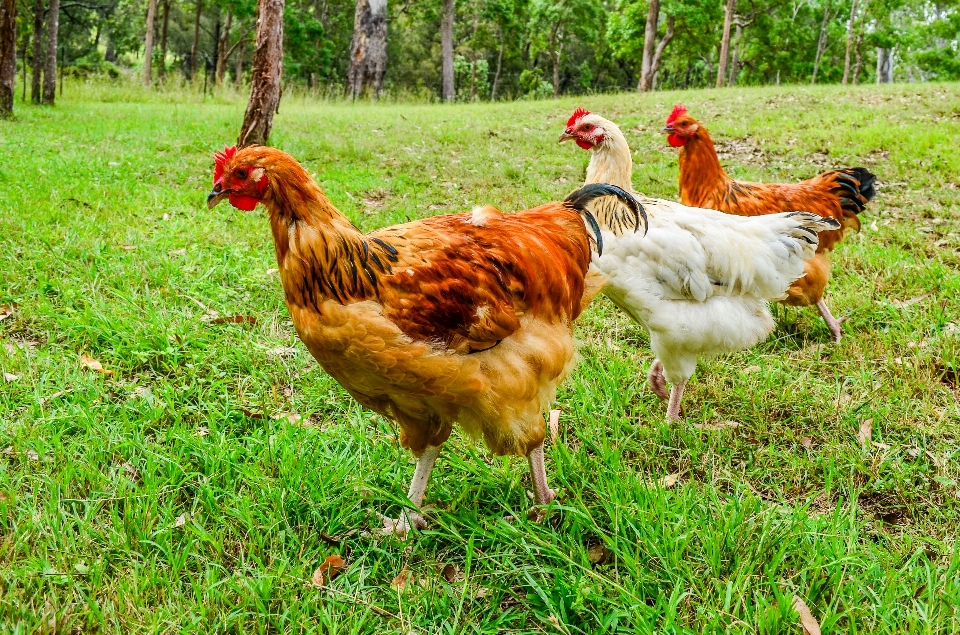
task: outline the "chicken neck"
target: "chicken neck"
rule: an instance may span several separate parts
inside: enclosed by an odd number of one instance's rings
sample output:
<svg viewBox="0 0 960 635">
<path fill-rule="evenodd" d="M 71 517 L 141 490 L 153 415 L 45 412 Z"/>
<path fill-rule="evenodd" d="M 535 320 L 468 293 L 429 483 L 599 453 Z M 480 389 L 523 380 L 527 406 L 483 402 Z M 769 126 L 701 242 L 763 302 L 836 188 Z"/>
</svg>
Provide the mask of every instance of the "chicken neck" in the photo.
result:
<svg viewBox="0 0 960 635">
<path fill-rule="evenodd" d="M 629 146 L 624 136 L 618 127 L 611 122 L 607 122 L 602 125 L 605 135 L 603 141 L 592 149 L 590 161 L 587 170 L 584 185 L 599 183 L 607 183 L 621 188 L 627 191 L 633 191 L 632 180 L 632 159 Z"/>
<path fill-rule="evenodd" d="M 679 150 L 679 185 L 681 201 L 695 206 L 708 199 L 711 193 L 725 188 L 730 179 L 721 166 L 711 137 L 704 127 L 700 126 L 696 134 Z"/>
</svg>

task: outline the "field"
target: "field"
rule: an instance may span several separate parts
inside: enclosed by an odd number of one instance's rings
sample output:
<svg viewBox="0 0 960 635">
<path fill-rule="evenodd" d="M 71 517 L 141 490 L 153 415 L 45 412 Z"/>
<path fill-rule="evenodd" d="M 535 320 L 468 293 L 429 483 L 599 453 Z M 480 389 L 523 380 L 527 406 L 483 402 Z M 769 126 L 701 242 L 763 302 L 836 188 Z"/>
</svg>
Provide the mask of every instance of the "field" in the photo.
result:
<svg viewBox="0 0 960 635">
<path fill-rule="evenodd" d="M 620 123 L 634 150 L 636 188 L 653 196 L 676 198 L 676 155 L 658 131 L 673 102 L 681 100 L 709 127 L 733 176 L 766 180 L 806 179 L 830 167 L 864 165 L 880 175 L 879 194 L 861 217 L 864 230 L 839 246 L 828 296 L 835 314 L 847 318 L 839 347 L 814 311 L 777 308 L 778 330 L 755 350 L 701 364 L 685 398 L 686 421 L 665 424 L 665 407 L 645 385 L 651 358 L 645 333 L 602 298 L 578 322 L 582 361 L 560 394 L 561 432 L 546 448 L 550 482 L 562 494 L 544 523 L 528 521 L 526 460 L 492 458 L 482 447 L 456 436 L 444 449 L 427 493 L 430 527 L 404 542 L 377 534 L 377 513 L 398 514 L 413 467 L 393 424 L 359 407 L 311 358 L 288 321 L 265 213 L 206 207 L 215 150 L 234 142 L 245 104 L 242 96 L 211 99 L 70 84 L 56 109 L 18 105 L 17 121 L 0 123 L 0 457 L 0 632 L 19 633 L 802 633 L 792 598 L 803 598 L 826 633 L 960 633 L 960 407 L 960 85 L 796 87 L 607 96 L 491 105 L 352 105 L 285 97 L 270 142 L 302 160 L 338 207 L 364 230 L 489 202 L 510 211 L 561 198 L 580 183 L 589 154 L 555 141 L 573 107 L 581 105 Z M 330 554 L 345 557 L 349 568 L 322 588 L 312 585 L 312 573 Z"/>
</svg>

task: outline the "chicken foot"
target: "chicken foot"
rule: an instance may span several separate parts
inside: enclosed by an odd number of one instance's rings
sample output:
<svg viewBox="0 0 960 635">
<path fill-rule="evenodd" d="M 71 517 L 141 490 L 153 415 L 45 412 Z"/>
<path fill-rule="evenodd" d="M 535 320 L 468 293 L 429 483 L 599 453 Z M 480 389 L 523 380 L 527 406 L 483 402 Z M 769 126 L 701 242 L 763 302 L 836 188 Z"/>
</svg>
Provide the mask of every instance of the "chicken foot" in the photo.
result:
<svg viewBox="0 0 960 635">
<path fill-rule="evenodd" d="M 822 298 L 817 302 L 816 306 L 821 316 L 826 323 L 832 334 L 834 343 L 839 345 L 842 335 L 841 324 L 832 314 Z"/>
<path fill-rule="evenodd" d="M 557 493 L 548 486 L 544 458 L 544 447 L 542 443 L 528 454 L 528 459 L 531 476 L 533 484 L 535 502 L 539 505 L 545 505 L 551 502 L 555 497 Z"/>
<path fill-rule="evenodd" d="M 666 389 L 666 380 L 664 374 L 662 362 L 658 359 L 655 359 L 648 374 L 648 381 L 651 388 L 656 395 L 665 401 L 669 399 L 669 395 Z"/>
<path fill-rule="evenodd" d="M 408 492 L 408 498 L 417 509 L 421 507 L 431 472 L 438 457 L 441 446 L 428 446 L 424 452 L 418 459 L 415 471 Z M 419 513 L 413 511 L 403 510 L 399 519 L 384 518 L 384 527 L 385 533 L 392 533 L 404 538 L 413 525 L 419 529 L 426 529 L 427 523 Z"/>
<path fill-rule="evenodd" d="M 680 419 L 681 411 L 681 400 L 687 381 L 671 386 L 670 397 L 667 412 L 667 423 L 676 421 Z"/>
</svg>

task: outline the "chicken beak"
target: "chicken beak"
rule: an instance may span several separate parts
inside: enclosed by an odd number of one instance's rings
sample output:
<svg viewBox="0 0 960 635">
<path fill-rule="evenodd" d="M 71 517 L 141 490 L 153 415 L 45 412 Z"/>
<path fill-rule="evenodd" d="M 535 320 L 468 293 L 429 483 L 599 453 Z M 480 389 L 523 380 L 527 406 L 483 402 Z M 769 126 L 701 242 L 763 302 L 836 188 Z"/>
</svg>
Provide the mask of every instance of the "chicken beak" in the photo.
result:
<svg viewBox="0 0 960 635">
<path fill-rule="evenodd" d="M 208 209 L 212 209 L 222 200 L 229 196 L 229 192 L 221 190 L 219 187 L 215 187 L 208 195 L 207 199 L 207 203 Z"/>
<path fill-rule="evenodd" d="M 562 143 L 568 140 L 575 139 L 575 135 L 567 131 L 565 131 L 559 136 L 558 143 Z"/>
<path fill-rule="evenodd" d="M 667 134 L 672 134 L 675 132 L 675 128 L 671 126 L 666 126 L 662 129 L 662 133 Z"/>
</svg>

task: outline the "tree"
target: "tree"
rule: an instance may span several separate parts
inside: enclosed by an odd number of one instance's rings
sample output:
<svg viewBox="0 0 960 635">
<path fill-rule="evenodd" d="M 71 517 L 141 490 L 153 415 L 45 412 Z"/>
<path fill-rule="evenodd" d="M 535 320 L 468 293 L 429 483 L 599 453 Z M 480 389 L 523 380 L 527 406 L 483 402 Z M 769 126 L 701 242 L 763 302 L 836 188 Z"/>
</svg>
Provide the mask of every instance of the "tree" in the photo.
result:
<svg viewBox="0 0 960 635">
<path fill-rule="evenodd" d="M 350 65 L 347 77 L 347 90 L 353 100 L 359 97 L 367 85 L 371 87 L 374 100 L 378 98 L 382 92 L 383 82 L 387 65 L 387 0 L 357 0 L 356 5 L 353 35 L 350 46 Z"/>
<path fill-rule="evenodd" d="M 43 41 L 44 19 L 44 0 L 36 0 L 34 6 L 32 44 L 32 67 L 31 98 L 32 102 L 39 104 L 42 98 L 41 85 L 43 61 Z"/>
<path fill-rule="evenodd" d="M 643 51 L 640 76 L 637 89 L 640 93 L 651 90 L 665 50 L 667 46 L 673 38 L 675 33 L 675 15 L 668 15 L 667 28 L 659 43 L 656 42 L 657 33 L 659 24 L 660 0 L 649 0 L 648 10 L 644 33 Z"/>
<path fill-rule="evenodd" d="M 443 8 L 441 30 L 442 68 L 442 92 L 441 97 L 443 101 L 448 102 L 455 100 L 454 65 L 454 46 L 453 42 L 455 14 L 455 0 L 443 0 Z"/>
<path fill-rule="evenodd" d="M 201 19 L 203 7 L 203 0 L 195 0 L 195 11 L 194 30 L 188 68 L 188 79 L 193 79 L 196 75 L 199 52 L 199 47 L 201 24 Z"/>
<path fill-rule="evenodd" d="M 238 141 L 240 147 L 252 145 L 264 145 L 268 142 L 273 123 L 273 116 L 278 109 L 281 96 L 281 81 L 283 52 L 283 26 L 284 0 L 260 0 L 258 7 L 258 26 L 251 81 L 251 94 L 245 114 Z"/>
<path fill-rule="evenodd" d="M 43 82 L 42 103 L 54 106 L 56 93 L 58 40 L 59 22 L 59 10 L 60 0 L 50 0 L 47 18 L 46 35 L 46 53 Z"/>
<path fill-rule="evenodd" d="M 811 80 L 811 84 L 815 84 L 822 57 L 827 45 L 828 37 L 828 26 L 837 13 L 831 14 L 831 0 L 826 0 L 824 8 L 824 13 L 820 28 L 815 57 L 812 76 Z"/>
<path fill-rule="evenodd" d="M 724 21 L 722 35 L 718 67 L 716 83 L 716 87 L 723 87 L 725 84 L 730 48 L 730 44 L 731 28 L 733 21 L 736 5 L 736 0 L 727 0 L 725 7 Z"/>
<path fill-rule="evenodd" d="M 145 30 L 143 81 L 145 86 L 150 86 L 152 82 L 151 72 L 152 68 L 153 43 L 155 26 L 156 10 L 156 0 L 148 0 L 148 6 Z"/>
<path fill-rule="evenodd" d="M 5 118 L 12 115 L 15 95 L 16 71 L 16 0 L 0 0 L 0 118 Z"/>
<path fill-rule="evenodd" d="M 170 9 L 171 0 L 163 0 L 163 5 L 161 29 L 160 44 L 160 63 L 158 67 L 158 78 L 163 82 L 166 72 L 166 64 L 168 36 L 168 32 Z"/>
<path fill-rule="evenodd" d="M 214 83 L 218 86 L 222 84 L 225 76 L 229 53 L 228 48 L 232 23 L 232 13 L 228 12 L 217 43 L 217 48 L 215 74 Z"/>
<path fill-rule="evenodd" d="M 877 69 L 876 73 L 877 77 L 877 83 L 893 83 L 894 49 L 878 47 L 876 50 L 877 54 Z"/>
<path fill-rule="evenodd" d="M 536 49 L 546 50 L 552 66 L 552 80 L 554 98 L 560 95 L 560 70 L 564 48 L 570 38 L 590 39 L 596 35 L 601 8 L 596 0 L 532 0 L 531 5 L 531 13 L 530 28 L 537 43 Z"/>
</svg>

